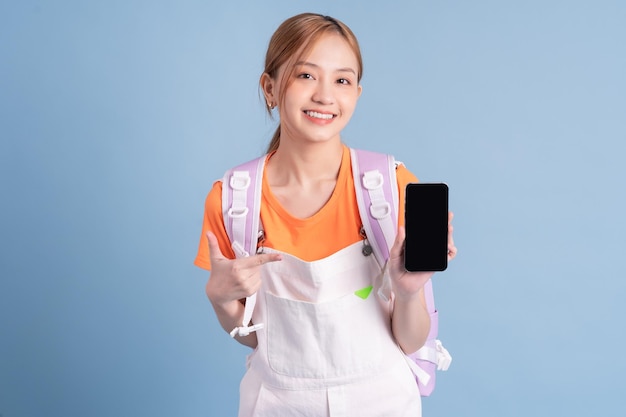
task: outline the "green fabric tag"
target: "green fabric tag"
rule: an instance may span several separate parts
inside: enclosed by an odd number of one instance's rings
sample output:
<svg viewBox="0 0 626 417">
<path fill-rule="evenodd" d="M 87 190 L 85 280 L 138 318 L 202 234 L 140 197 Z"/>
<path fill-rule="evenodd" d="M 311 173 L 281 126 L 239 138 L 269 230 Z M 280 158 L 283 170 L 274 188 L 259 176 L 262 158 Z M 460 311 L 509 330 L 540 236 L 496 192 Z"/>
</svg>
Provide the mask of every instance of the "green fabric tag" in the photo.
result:
<svg viewBox="0 0 626 417">
<path fill-rule="evenodd" d="M 373 288 L 372 286 L 369 286 L 362 289 L 355 291 L 355 295 L 363 299 L 367 299 Z"/>
</svg>

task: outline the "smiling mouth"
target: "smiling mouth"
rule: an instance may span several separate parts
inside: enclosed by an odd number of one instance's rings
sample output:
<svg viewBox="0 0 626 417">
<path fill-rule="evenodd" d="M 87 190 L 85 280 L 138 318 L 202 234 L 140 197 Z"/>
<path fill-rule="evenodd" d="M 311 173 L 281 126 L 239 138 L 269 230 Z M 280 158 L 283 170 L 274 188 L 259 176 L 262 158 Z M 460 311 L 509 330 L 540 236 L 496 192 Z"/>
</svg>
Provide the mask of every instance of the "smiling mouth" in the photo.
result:
<svg viewBox="0 0 626 417">
<path fill-rule="evenodd" d="M 329 120 L 335 117 L 335 115 L 334 114 L 326 113 L 321 113 L 313 111 L 305 111 L 306 115 L 313 118 L 325 120 Z"/>
</svg>

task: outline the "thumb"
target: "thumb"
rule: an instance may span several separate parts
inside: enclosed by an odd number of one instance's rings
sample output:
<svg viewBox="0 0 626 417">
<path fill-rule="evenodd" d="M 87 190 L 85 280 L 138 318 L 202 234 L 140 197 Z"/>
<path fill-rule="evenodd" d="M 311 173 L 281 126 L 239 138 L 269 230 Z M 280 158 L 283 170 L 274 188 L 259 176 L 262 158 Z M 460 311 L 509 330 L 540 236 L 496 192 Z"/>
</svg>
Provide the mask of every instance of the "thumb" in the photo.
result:
<svg viewBox="0 0 626 417">
<path fill-rule="evenodd" d="M 221 251 L 217 238 L 213 232 L 207 231 L 206 235 L 208 242 L 209 254 L 211 261 L 225 258 Z"/>
<path fill-rule="evenodd" d="M 405 239 L 405 230 L 404 226 L 400 226 L 393 245 L 390 251 L 390 258 L 401 258 L 403 251 L 403 247 Z"/>
</svg>

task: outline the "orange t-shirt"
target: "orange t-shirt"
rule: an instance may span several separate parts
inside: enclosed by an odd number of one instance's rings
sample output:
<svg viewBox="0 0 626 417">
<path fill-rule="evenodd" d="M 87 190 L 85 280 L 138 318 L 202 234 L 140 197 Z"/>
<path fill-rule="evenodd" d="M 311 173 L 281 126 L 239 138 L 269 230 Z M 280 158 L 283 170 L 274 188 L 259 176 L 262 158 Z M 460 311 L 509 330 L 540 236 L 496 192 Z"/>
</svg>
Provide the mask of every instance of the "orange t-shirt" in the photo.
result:
<svg viewBox="0 0 626 417">
<path fill-rule="evenodd" d="M 329 200 L 317 213 L 307 219 L 297 218 L 286 211 L 273 194 L 264 173 L 262 187 L 261 210 L 260 214 L 265 234 L 263 246 L 287 253 L 309 262 L 324 258 L 362 239 L 360 232 L 361 224 L 352 172 L 349 148 L 344 146 L 343 157 L 335 188 Z M 223 255 L 231 259 L 235 258 L 223 221 L 221 200 L 222 192 L 222 181 L 216 181 L 206 199 L 202 232 L 195 265 L 208 270 L 211 268 L 206 232 L 211 231 L 216 235 Z M 404 201 L 406 184 L 417 181 L 416 177 L 401 164 L 396 170 L 399 195 L 399 225 L 404 224 Z"/>
</svg>

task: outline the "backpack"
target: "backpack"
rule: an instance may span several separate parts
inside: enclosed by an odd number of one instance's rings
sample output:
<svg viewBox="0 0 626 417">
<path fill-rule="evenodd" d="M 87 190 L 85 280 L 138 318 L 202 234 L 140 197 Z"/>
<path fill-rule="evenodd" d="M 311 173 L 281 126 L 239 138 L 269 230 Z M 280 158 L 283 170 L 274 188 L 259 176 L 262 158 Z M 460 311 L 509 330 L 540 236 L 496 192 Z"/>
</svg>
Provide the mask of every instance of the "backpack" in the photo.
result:
<svg viewBox="0 0 626 417">
<path fill-rule="evenodd" d="M 399 202 L 396 175 L 396 169 L 400 162 L 396 162 L 393 156 L 369 151 L 350 149 L 356 196 L 367 245 L 363 249 L 375 256 L 380 266 L 384 269 L 397 233 L 397 210 Z M 224 224 L 236 257 L 246 257 L 257 252 L 257 244 L 263 233 L 260 221 L 260 209 L 263 172 L 266 156 L 262 156 L 227 171 L 223 177 L 222 194 L 222 209 Z M 434 391 L 436 370 L 447 370 L 452 360 L 451 356 L 438 339 L 438 312 L 435 308 L 432 281 L 428 280 L 424 287 L 425 296 L 430 317 L 431 326 L 425 345 L 416 352 L 405 356 L 415 376 L 421 396 L 428 396 Z M 256 301 L 256 293 L 246 299 L 242 326 L 233 329 L 231 336 L 243 336 L 263 328 L 263 324 L 259 323 L 249 326 Z M 386 273 L 378 295 L 389 300 L 391 284 L 389 277 Z"/>
</svg>

